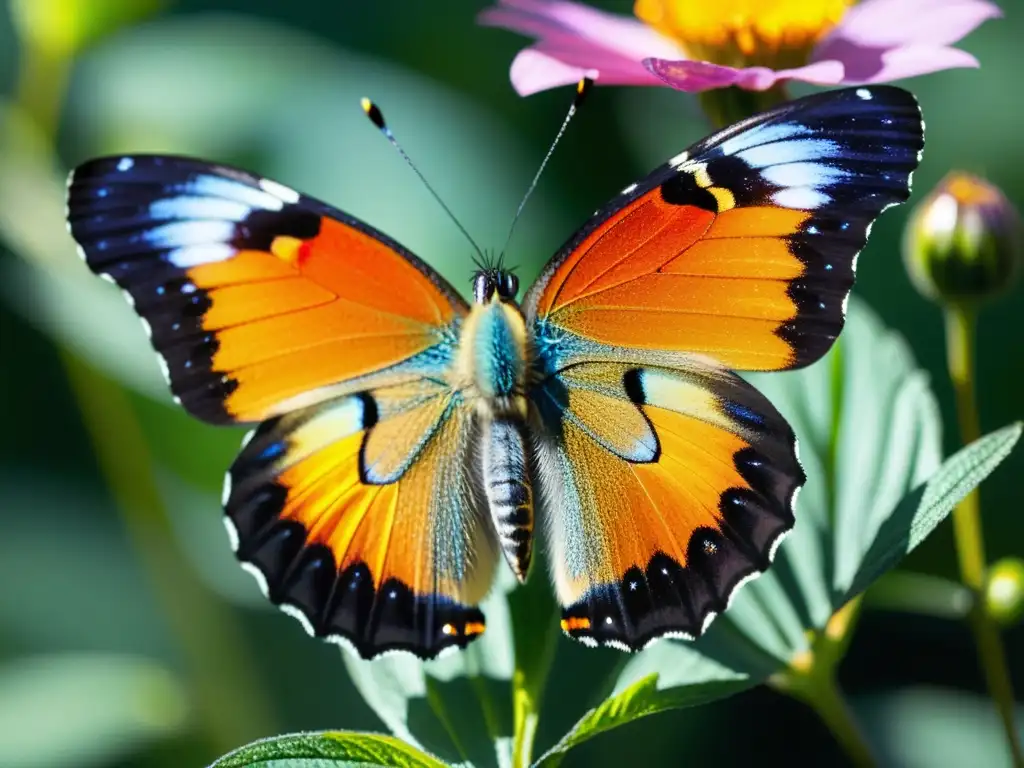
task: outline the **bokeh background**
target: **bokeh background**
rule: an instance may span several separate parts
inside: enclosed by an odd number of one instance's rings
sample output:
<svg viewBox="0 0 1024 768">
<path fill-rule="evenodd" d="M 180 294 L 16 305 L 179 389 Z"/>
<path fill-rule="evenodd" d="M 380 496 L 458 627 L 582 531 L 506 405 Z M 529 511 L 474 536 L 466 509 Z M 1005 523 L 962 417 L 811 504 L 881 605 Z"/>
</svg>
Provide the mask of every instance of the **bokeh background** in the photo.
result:
<svg viewBox="0 0 1024 768">
<path fill-rule="evenodd" d="M 482 247 L 500 247 L 514 210 L 569 105 L 568 88 L 519 99 L 508 82 L 508 65 L 524 41 L 512 33 L 475 26 L 483 2 L 398 0 L 324 3 L 316 0 L 18 0 L 0 3 L 0 405 L 0 763 L 3 767 L 204 765 L 232 746 L 287 730 L 384 728 L 350 685 L 335 647 L 309 640 L 296 622 L 267 607 L 253 580 L 235 565 L 220 522 L 219 485 L 243 432 L 200 425 L 173 406 L 141 328 L 117 291 L 87 274 L 64 230 L 62 186 L 66 169 L 98 153 L 139 151 L 181 152 L 241 165 L 331 202 L 392 235 L 468 290 L 471 248 L 358 108 L 359 96 L 374 97 L 409 153 Z M 1002 765 L 1002 746 L 965 625 L 920 615 L 866 611 L 840 676 L 870 736 L 894 765 Z M 661 89 L 597 88 L 570 129 L 526 210 L 509 255 L 526 283 L 587 215 L 618 190 L 709 131 L 693 97 Z M 953 166 L 984 175 L 1024 206 L 1024 91 L 1021 87 L 1024 2 L 1004 0 L 1005 19 L 987 23 L 962 45 L 981 60 L 981 69 L 944 72 L 905 83 L 920 97 L 927 123 L 927 148 L 914 184 L 916 201 Z M 727 766 L 789 758 L 796 764 L 831 765 L 844 761 L 829 734 L 809 710 L 764 688 L 710 706 L 655 716 L 602 737 L 570 754 L 567 765 L 659 763 Z M 952 394 L 945 372 L 941 314 L 912 290 L 900 258 L 900 238 L 908 207 L 884 215 L 859 263 L 857 293 L 908 338 L 943 407 L 947 453 L 957 446 Z M 1024 416 L 1024 291 L 1019 290 L 981 314 L 977 374 L 983 432 Z M 981 488 L 989 559 L 1024 551 L 1024 452 L 1018 451 Z M 589 651 L 561 639 L 537 746 L 548 747 L 592 702 L 574 694 L 578 682 L 607 668 L 615 652 Z M 901 566 L 907 570 L 954 577 L 957 570 L 948 522 Z M 1015 688 L 1024 691 L 1024 629 L 1006 634 Z M 123 5 L 139 13 L 116 26 L 110 11 Z M 628 15 L 630 1 L 593 3 Z M 25 45 L 26 22 L 37 37 Z"/>
</svg>

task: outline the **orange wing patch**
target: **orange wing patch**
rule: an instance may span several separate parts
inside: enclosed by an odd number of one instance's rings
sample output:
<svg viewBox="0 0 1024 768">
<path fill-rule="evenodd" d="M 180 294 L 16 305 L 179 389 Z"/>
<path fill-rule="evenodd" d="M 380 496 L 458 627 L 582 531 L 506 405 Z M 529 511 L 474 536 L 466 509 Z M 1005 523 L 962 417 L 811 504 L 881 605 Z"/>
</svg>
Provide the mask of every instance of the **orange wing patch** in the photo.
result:
<svg viewBox="0 0 1024 768">
<path fill-rule="evenodd" d="M 663 200 L 659 191 L 655 190 L 639 198 L 599 225 L 581 241 L 567 258 L 558 265 L 551 277 L 547 289 L 541 297 L 536 310 L 539 315 L 555 314 L 566 305 L 613 286 L 620 285 L 638 277 L 658 271 L 672 255 L 685 251 L 703 236 L 714 219 L 714 213 L 692 206 L 675 206 Z"/>
<path fill-rule="evenodd" d="M 796 319 L 800 308 L 790 294 L 790 283 L 804 272 L 804 266 L 789 248 L 784 237 L 795 234 L 808 217 L 807 212 L 768 207 L 734 208 L 717 214 L 694 206 L 669 204 L 662 199 L 660 189 L 653 190 L 598 227 L 555 272 L 537 307 L 550 323 L 596 343 L 617 347 L 699 353 L 711 356 L 727 367 L 744 370 L 766 370 L 790 367 L 795 360 L 793 348 L 777 331 Z"/>
</svg>

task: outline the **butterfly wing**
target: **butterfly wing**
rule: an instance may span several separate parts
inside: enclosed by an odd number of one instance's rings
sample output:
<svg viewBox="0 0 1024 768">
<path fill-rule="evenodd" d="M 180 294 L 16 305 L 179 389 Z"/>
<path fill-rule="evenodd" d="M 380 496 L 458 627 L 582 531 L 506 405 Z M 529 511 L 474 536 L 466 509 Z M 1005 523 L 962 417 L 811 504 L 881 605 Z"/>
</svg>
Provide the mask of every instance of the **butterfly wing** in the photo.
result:
<svg viewBox="0 0 1024 768">
<path fill-rule="evenodd" d="M 463 646 L 484 630 L 484 617 L 475 606 L 490 587 L 494 558 L 493 531 L 480 521 L 468 453 L 473 427 L 468 411 L 444 382 L 467 305 L 445 281 L 408 251 L 362 222 L 280 185 L 239 170 L 179 157 L 131 156 L 94 160 L 74 170 L 69 183 L 68 222 L 89 268 L 119 285 L 149 330 L 175 396 L 190 413 L 214 424 L 259 422 L 227 475 L 224 498 L 227 527 L 238 558 L 254 573 L 270 600 L 301 620 L 311 634 L 348 643 L 365 658 L 390 650 L 406 650 L 427 659 L 452 646 Z"/>
<path fill-rule="evenodd" d="M 910 173 L 916 168 L 924 141 L 918 105 L 908 92 L 894 87 L 876 86 L 834 91 L 797 100 L 717 133 L 669 161 L 596 213 L 551 262 L 523 301 L 527 316 L 537 319 L 540 339 L 565 338 L 555 353 L 563 364 L 599 345 L 643 351 L 705 354 L 733 370 L 784 370 L 812 363 L 827 351 L 843 326 L 845 300 L 853 283 L 856 259 L 873 221 L 884 209 L 908 198 Z"/>
<path fill-rule="evenodd" d="M 451 323 L 466 313 L 466 304 L 442 278 L 404 248 L 362 222 L 274 182 L 238 170 L 181 157 L 131 156 L 96 159 L 77 168 L 69 179 L 68 216 L 70 230 L 91 270 L 119 285 L 145 323 L 176 398 L 192 414 L 211 423 L 257 422 L 304 404 L 343 395 L 372 375 L 413 376 L 430 364 Z"/>
<path fill-rule="evenodd" d="M 805 477 L 795 455 L 795 439 L 788 425 L 766 399 L 738 376 L 697 358 L 684 367 L 660 368 L 605 362 L 579 364 L 541 385 L 536 402 L 545 426 L 537 446 L 557 594 L 563 606 L 562 629 L 572 637 L 634 650 L 665 634 L 696 638 L 716 614 L 724 611 L 734 590 L 745 580 L 768 567 L 778 543 L 793 524 L 793 500 Z"/>
<path fill-rule="evenodd" d="M 391 650 L 408 651 L 427 659 L 450 647 L 463 647 L 485 630 L 485 617 L 476 606 L 489 589 L 495 565 L 496 542 L 488 520 L 481 516 L 476 482 L 470 474 L 471 414 L 445 386 L 421 382 L 386 387 L 342 398 L 271 419 L 257 429 L 230 470 L 224 496 L 228 527 L 237 556 L 257 577 L 270 600 L 301 620 L 308 634 L 349 645 L 366 659 Z"/>
<path fill-rule="evenodd" d="M 857 256 L 877 215 L 905 198 L 923 146 L 923 125 L 914 97 L 899 88 L 874 86 L 828 92 L 794 101 L 711 136 L 627 188 L 583 227 L 554 258 L 524 299 L 524 310 L 534 330 L 541 380 L 531 394 L 544 437 L 538 455 L 564 628 L 571 636 L 635 649 L 663 634 L 698 635 L 743 580 L 766 567 L 782 535 L 791 527 L 794 494 L 804 480 L 791 429 L 763 397 L 727 370 L 785 370 L 813 363 L 829 349 L 842 327 Z"/>
</svg>

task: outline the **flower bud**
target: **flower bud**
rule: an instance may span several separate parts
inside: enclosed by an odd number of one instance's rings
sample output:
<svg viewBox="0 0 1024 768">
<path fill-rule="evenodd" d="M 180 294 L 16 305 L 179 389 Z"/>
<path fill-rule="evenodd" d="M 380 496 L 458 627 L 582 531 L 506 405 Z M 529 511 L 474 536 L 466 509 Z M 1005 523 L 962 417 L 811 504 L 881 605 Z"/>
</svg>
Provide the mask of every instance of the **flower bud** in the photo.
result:
<svg viewBox="0 0 1024 768">
<path fill-rule="evenodd" d="M 1008 557 L 1000 560 L 990 566 L 987 572 L 983 592 L 986 611 L 995 621 L 1005 626 L 1014 625 L 1024 614 L 1024 561 L 1017 558 Z"/>
<path fill-rule="evenodd" d="M 904 258 L 911 280 L 924 296 L 946 305 L 975 305 L 1006 292 L 1012 286 L 1021 256 L 1020 220 L 1015 209 L 998 188 L 981 179 L 965 173 L 953 171 L 913 211 L 905 232 Z"/>
</svg>

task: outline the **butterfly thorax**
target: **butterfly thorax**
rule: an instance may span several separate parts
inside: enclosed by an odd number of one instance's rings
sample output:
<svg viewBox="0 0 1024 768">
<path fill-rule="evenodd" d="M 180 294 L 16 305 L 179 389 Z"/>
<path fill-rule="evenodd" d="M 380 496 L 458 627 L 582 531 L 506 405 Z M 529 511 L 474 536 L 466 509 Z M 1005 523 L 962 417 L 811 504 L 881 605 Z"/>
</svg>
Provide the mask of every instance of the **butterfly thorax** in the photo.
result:
<svg viewBox="0 0 1024 768">
<path fill-rule="evenodd" d="M 525 380 L 527 369 L 527 338 L 525 322 L 518 308 L 514 304 L 495 298 L 487 303 L 474 306 L 463 324 L 455 369 L 456 382 L 465 400 L 475 406 L 478 412 L 489 418 L 526 418 Z"/>
<path fill-rule="evenodd" d="M 527 376 L 530 366 L 530 347 L 525 319 L 514 299 L 517 286 L 510 273 L 496 271 L 479 274 L 474 282 L 475 303 L 463 323 L 453 375 L 453 388 L 475 409 L 479 426 L 481 479 L 491 518 L 505 557 L 519 580 L 525 579 L 531 559 L 533 526 L 533 498 L 524 432 L 527 413 Z"/>
</svg>

